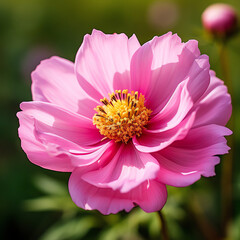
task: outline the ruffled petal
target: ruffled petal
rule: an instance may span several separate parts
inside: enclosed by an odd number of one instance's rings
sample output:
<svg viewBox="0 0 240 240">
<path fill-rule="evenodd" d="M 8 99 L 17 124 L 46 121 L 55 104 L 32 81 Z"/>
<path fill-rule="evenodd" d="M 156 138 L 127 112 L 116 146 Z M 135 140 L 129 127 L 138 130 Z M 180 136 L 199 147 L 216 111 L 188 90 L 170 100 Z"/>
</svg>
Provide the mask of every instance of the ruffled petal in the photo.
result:
<svg viewBox="0 0 240 240">
<path fill-rule="evenodd" d="M 51 170 L 60 171 L 72 171 L 76 167 L 87 167 L 82 171 L 89 171 L 93 169 L 101 167 L 109 158 L 111 158 L 115 151 L 115 145 L 114 141 L 106 141 L 100 145 L 91 146 L 86 148 L 80 146 L 73 142 L 53 133 L 45 132 L 43 131 L 43 127 L 41 122 L 35 119 L 30 115 L 26 114 L 24 111 L 17 114 L 20 122 L 19 133 L 21 140 L 21 144 L 23 149 L 26 153 L 30 161 L 37 165 Z"/>
<path fill-rule="evenodd" d="M 100 31 L 93 30 L 92 35 L 85 35 L 83 42 L 76 56 L 75 67 L 75 71 L 79 82 L 83 89 L 92 97 L 98 101 L 102 98 L 107 96 L 116 89 L 129 89 L 130 83 L 130 61 L 133 54 L 140 46 L 135 34 L 130 39 L 124 34 L 105 34 Z"/>
<path fill-rule="evenodd" d="M 210 79 L 210 84 L 208 88 L 201 98 L 200 98 L 198 103 L 194 107 L 199 109 L 198 110 L 196 116 L 196 120 L 194 123 L 193 127 L 194 127 L 211 124 L 226 125 L 226 124 L 230 118 L 232 112 L 231 97 L 227 92 L 227 88 L 222 81 L 215 76 L 215 72 L 214 71 L 210 71 L 211 81 Z"/>
<path fill-rule="evenodd" d="M 72 162 L 72 164 L 76 167 L 88 167 L 85 169 L 87 173 L 88 172 L 96 169 L 100 169 L 106 165 L 114 156 L 117 153 L 118 149 L 118 144 L 116 144 L 113 140 L 111 141 L 107 141 L 96 146 L 92 148 L 83 149 L 86 151 L 84 153 L 83 150 L 77 151 L 70 151 L 70 153 L 75 156 L 71 158 Z M 93 165 L 90 167 L 88 166 Z"/>
<path fill-rule="evenodd" d="M 104 167 L 95 171 L 89 172 L 83 175 L 82 178 L 85 181 L 97 187 L 104 188 L 111 188 L 114 190 L 118 190 L 122 193 L 127 192 L 141 184 L 147 180 L 155 179 L 157 173 L 159 170 L 159 165 L 157 161 L 151 155 L 146 153 L 142 153 L 135 149 L 135 147 L 130 143 L 126 145 L 122 143 L 119 148 L 113 159 Z"/>
<path fill-rule="evenodd" d="M 161 129 L 152 130 L 148 130 L 148 129 L 144 130 L 142 135 L 138 138 L 135 135 L 133 138 L 133 142 L 135 146 L 139 151 L 149 153 L 159 151 L 165 148 L 171 144 L 175 141 L 183 139 L 191 128 L 194 122 L 195 118 L 195 112 L 193 112 L 185 118 L 182 122 L 175 127 L 169 130 L 163 131 L 161 131 Z"/>
<path fill-rule="evenodd" d="M 23 149 L 26 153 L 31 162 L 48 169 L 59 171 L 71 171 L 76 167 L 83 167 L 91 165 L 96 162 L 95 167 L 98 168 L 114 154 L 116 147 L 114 141 L 105 140 L 103 141 L 99 141 L 102 137 L 94 127 L 90 124 L 88 119 L 64 111 L 51 104 L 39 102 L 33 102 L 31 103 L 23 103 L 21 106 L 23 110 L 17 114 L 20 122 L 19 133 L 21 140 Z M 89 143 L 96 143 L 93 145 Z"/>
<path fill-rule="evenodd" d="M 52 57 L 41 62 L 38 66 L 35 71 L 32 72 L 32 93 L 34 101 L 41 101 L 46 102 L 53 103 L 70 111 L 77 112 L 81 114 L 90 118 L 94 115 L 94 107 L 98 104 L 92 99 L 83 91 L 78 82 L 74 72 L 74 64 L 69 61 L 59 57 Z"/>
<path fill-rule="evenodd" d="M 92 169 L 100 168 L 104 165 L 106 161 L 110 160 L 116 152 L 116 145 L 114 141 L 106 141 L 103 143 L 93 146 L 85 148 L 78 145 L 68 140 L 54 134 L 39 131 L 35 121 L 35 126 L 34 133 L 38 141 L 42 143 L 43 146 L 45 146 L 45 151 L 47 151 L 49 155 L 53 156 L 66 155 L 70 158 L 71 164 L 75 167 L 88 167 L 84 170 L 89 171 Z M 89 166 L 94 164 L 94 166 Z"/>
<path fill-rule="evenodd" d="M 102 137 L 94 125 L 93 125 L 91 120 L 78 114 L 75 114 L 50 103 L 39 102 L 35 101 L 36 102 L 23 102 L 20 106 L 24 113 L 38 121 L 38 131 L 52 133 L 56 135 L 60 136 L 81 146 L 82 147 L 91 145 L 101 142 Z"/>
<path fill-rule="evenodd" d="M 111 213 L 115 214 L 123 210 L 129 212 L 134 206 L 139 205 L 144 211 L 149 212 L 154 212 L 160 210 L 164 205 L 167 199 L 167 195 L 166 186 L 162 184 L 155 181 L 147 181 L 143 183 L 139 186 L 126 193 L 122 193 L 118 190 L 113 190 L 110 188 L 100 188 L 90 184 L 84 181 L 81 176 L 81 172 L 77 167 L 73 172 L 69 180 L 69 191 L 72 198 L 76 205 L 86 210 L 93 210 L 95 209 L 106 215 Z"/>
<path fill-rule="evenodd" d="M 209 85 L 209 66 L 208 57 L 204 55 L 201 56 L 197 45 L 197 41 L 191 40 L 186 43 L 182 43 L 180 38 L 176 35 L 169 33 L 160 37 L 156 37 L 151 41 L 139 48 L 133 56 L 131 63 L 131 88 L 140 92 L 145 96 L 147 107 L 153 110 L 153 114 L 158 113 L 167 103 L 180 82 L 186 79 L 189 79 L 188 88 L 189 92 L 195 102 L 201 96 Z"/>
<path fill-rule="evenodd" d="M 33 163 L 44 168 L 52 170 L 67 172 L 71 172 L 74 168 L 71 162 L 71 159 L 66 155 L 61 154 L 56 154 L 56 144 L 48 144 L 47 146 L 42 143 L 36 135 L 35 133 L 34 118 L 20 111 L 17 115 L 19 119 L 20 124 L 19 131 L 19 136 L 21 140 L 21 146 L 27 155 L 29 160 Z M 75 146 L 68 145 L 69 148 L 74 148 Z"/>
<path fill-rule="evenodd" d="M 162 132 L 173 128 L 180 124 L 181 122 L 186 116 L 193 106 L 193 101 L 191 96 L 189 93 L 187 88 L 188 84 L 188 80 L 185 80 L 178 85 L 175 91 L 170 99 L 163 109 L 151 119 L 148 125 L 147 129 L 150 130 L 158 130 Z"/>
<path fill-rule="evenodd" d="M 202 175 L 206 177 L 215 176 L 215 165 L 219 163 L 220 159 L 216 155 L 224 154 L 228 152 L 229 148 L 226 143 L 224 136 L 231 134 L 231 131 L 224 127 L 216 125 L 207 125 L 209 126 L 204 126 L 190 130 L 188 134 L 184 139 L 175 142 L 170 146 L 158 152 L 152 154 L 159 162 L 160 166 L 160 170 L 158 176 L 158 180 L 165 184 L 180 187 L 188 186 L 198 180 Z"/>
</svg>

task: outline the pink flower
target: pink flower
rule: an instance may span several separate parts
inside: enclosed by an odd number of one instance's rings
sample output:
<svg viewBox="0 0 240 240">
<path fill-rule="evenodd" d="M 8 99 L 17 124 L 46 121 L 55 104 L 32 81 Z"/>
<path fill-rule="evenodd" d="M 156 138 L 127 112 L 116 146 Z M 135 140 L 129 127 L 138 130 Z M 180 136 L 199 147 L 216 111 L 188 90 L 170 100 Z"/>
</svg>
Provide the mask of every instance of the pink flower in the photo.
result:
<svg viewBox="0 0 240 240">
<path fill-rule="evenodd" d="M 220 3 L 216 3 L 218 4 L 213 4 L 206 8 L 202 15 L 202 22 L 205 29 L 214 35 L 221 37 L 227 36 L 232 33 L 236 29 L 237 23 L 237 14 L 233 7 L 229 6 L 231 5 Z"/>
<path fill-rule="evenodd" d="M 166 185 L 181 187 L 187 186 L 200 179 L 201 175 L 207 177 L 215 175 L 214 166 L 220 162 L 217 155 L 227 153 L 229 149 L 224 136 L 232 133 L 224 126 L 231 116 L 231 100 L 226 87 L 209 68 L 208 56 L 200 54 L 197 41 L 193 40 L 183 43 L 179 37 L 170 33 L 155 38 L 141 46 L 134 34 L 129 40 L 125 34 L 106 35 L 99 31 L 94 30 L 91 35 L 86 35 L 76 57 L 75 64 L 59 57 L 53 57 L 42 62 L 32 74 L 32 87 L 33 101 L 20 104 L 22 111 L 17 114 L 20 122 L 19 133 L 23 149 L 31 162 L 45 168 L 57 171 L 72 172 L 69 182 L 70 194 L 76 205 L 87 210 L 97 209 L 104 214 L 116 213 L 122 210 L 129 211 L 137 204 L 146 212 L 159 211 L 164 205 L 167 198 Z"/>
</svg>

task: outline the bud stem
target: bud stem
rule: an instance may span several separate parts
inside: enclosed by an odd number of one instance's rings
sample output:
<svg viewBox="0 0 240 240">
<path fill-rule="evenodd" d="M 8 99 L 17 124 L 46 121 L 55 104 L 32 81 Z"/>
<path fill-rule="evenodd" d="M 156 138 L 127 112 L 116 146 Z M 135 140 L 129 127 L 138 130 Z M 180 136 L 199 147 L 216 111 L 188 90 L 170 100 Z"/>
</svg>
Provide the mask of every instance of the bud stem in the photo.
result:
<svg viewBox="0 0 240 240">
<path fill-rule="evenodd" d="M 228 145 L 231 149 L 228 154 L 223 156 L 222 167 L 222 177 L 221 181 L 222 189 L 221 187 L 222 203 L 222 225 L 223 237 L 227 236 L 232 222 L 232 214 L 233 208 L 232 204 L 233 200 L 233 188 L 232 184 L 233 178 L 233 152 L 234 148 L 233 143 L 233 135 L 227 137 Z M 234 107 L 234 99 L 233 88 L 231 79 L 230 74 L 229 62 L 227 50 L 227 41 L 220 41 L 219 51 L 220 61 L 223 79 L 228 88 L 228 92 L 229 92 L 232 98 L 232 104 Z M 233 132 L 234 128 L 234 110 L 231 117 L 227 125 L 228 129 L 229 127 Z"/>
</svg>

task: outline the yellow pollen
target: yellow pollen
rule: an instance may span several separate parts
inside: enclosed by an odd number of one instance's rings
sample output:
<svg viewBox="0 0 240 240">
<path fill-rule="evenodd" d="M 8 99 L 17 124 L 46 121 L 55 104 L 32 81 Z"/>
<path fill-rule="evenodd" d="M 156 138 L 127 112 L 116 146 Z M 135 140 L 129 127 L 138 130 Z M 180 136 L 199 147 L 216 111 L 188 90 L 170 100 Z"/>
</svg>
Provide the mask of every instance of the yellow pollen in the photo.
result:
<svg viewBox="0 0 240 240">
<path fill-rule="evenodd" d="M 102 135 L 117 142 L 121 141 L 125 143 L 134 136 L 138 137 L 142 134 L 142 130 L 144 129 L 148 122 L 152 111 L 144 106 L 145 99 L 143 95 L 133 91 L 129 94 L 127 89 L 123 90 L 117 90 L 113 93 L 109 94 L 109 100 L 106 98 L 100 100 L 103 104 L 102 106 L 98 106 L 94 109 L 97 113 L 93 117 L 93 123 L 99 130 Z"/>
</svg>

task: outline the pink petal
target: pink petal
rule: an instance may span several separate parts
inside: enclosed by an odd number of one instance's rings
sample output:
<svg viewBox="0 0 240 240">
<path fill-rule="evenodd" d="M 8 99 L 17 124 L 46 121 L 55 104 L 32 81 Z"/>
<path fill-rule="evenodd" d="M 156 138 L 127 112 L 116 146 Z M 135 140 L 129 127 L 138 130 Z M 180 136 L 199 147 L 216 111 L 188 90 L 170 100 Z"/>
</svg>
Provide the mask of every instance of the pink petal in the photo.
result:
<svg viewBox="0 0 240 240">
<path fill-rule="evenodd" d="M 43 123 L 37 120 L 32 116 L 27 114 L 24 111 L 17 114 L 20 122 L 19 135 L 21 139 L 22 148 L 26 153 L 30 161 L 44 168 L 59 171 L 72 171 L 76 167 L 87 167 L 86 169 L 88 170 L 101 167 L 104 162 L 109 159 L 114 152 L 114 147 L 116 144 L 112 141 L 106 141 L 100 145 L 92 146 L 84 148 L 71 141 L 64 138 L 52 132 L 46 132 L 44 128 L 45 127 Z M 93 164 L 95 166 L 88 167 Z"/>
<path fill-rule="evenodd" d="M 69 61 L 59 57 L 53 57 L 43 61 L 40 64 L 32 74 L 32 93 L 34 101 L 41 101 L 53 103 L 70 111 L 81 113 L 81 114 L 90 118 L 94 115 L 94 108 L 98 103 L 92 99 L 84 92 L 80 86 L 74 73 L 74 64 Z"/>
<path fill-rule="evenodd" d="M 194 102 L 195 102 L 201 97 L 208 87 L 210 82 L 210 76 L 209 71 L 210 67 L 209 62 L 209 57 L 206 55 L 201 55 L 194 61 L 187 75 L 187 78 L 189 78 L 189 81 L 188 90 L 190 93 Z"/>
<path fill-rule="evenodd" d="M 223 83 L 223 81 L 222 81 L 215 76 L 215 72 L 211 71 L 210 72 L 211 77 L 210 82 L 210 84 L 207 90 L 204 94 L 199 100 L 198 105 L 197 103 L 195 107 L 199 109 L 198 110 L 196 116 L 196 120 L 193 127 L 211 124 L 226 125 L 231 115 L 232 110 L 231 99 L 230 95 L 227 92 L 227 88 Z"/>
<path fill-rule="evenodd" d="M 187 88 L 189 80 L 185 80 L 179 84 L 176 89 L 172 96 L 169 100 L 168 102 L 162 110 L 152 118 L 148 124 L 148 125 L 147 129 L 151 130 L 158 129 L 162 132 L 175 127 L 183 120 L 191 109 L 193 105 L 193 101 L 189 93 Z"/>
<path fill-rule="evenodd" d="M 67 155 L 57 154 L 51 154 L 51 151 L 57 146 L 52 144 L 47 147 L 42 143 L 34 133 L 35 129 L 34 128 L 34 118 L 20 111 L 17 115 L 19 119 L 20 123 L 19 132 L 19 136 L 21 140 L 21 146 L 27 155 L 29 160 L 33 163 L 42 167 L 53 170 L 67 172 L 71 172 L 74 168 L 71 162 L 71 160 Z"/>
<path fill-rule="evenodd" d="M 128 212 L 137 204 L 146 212 L 152 212 L 157 211 L 161 209 L 165 203 L 167 198 L 167 193 L 165 185 L 162 184 L 155 181 L 147 181 L 137 187 L 126 193 L 120 193 L 119 190 L 115 190 L 115 191 L 110 188 L 100 188 L 92 185 L 84 181 L 81 177 L 81 172 L 79 169 L 75 169 L 72 174 L 69 180 L 69 191 L 72 198 L 76 205 L 86 210 L 93 210 L 95 209 L 106 215 L 111 213 L 115 214 L 120 211 L 124 210 Z"/>
<path fill-rule="evenodd" d="M 167 200 L 167 190 L 165 185 L 160 183 L 156 181 L 147 181 L 139 187 L 135 188 L 132 194 L 133 194 L 134 198 L 135 198 L 134 202 L 140 206 L 145 212 L 155 212 L 161 210 L 162 208 L 165 204 Z"/>
<path fill-rule="evenodd" d="M 155 84 L 155 86 L 165 79 L 153 79 L 154 70 L 158 69 L 162 66 L 170 63 L 174 63 L 178 62 L 178 56 L 181 52 L 183 47 L 181 40 L 177 35 L 174 35 L 170 32 L 160 37 L 155 37 L 150 41 L 146 43 L 137 50 L 132 59 L 131 64 L 131 88 L 140 92 L 144 95 L 148 100 L 151 94 L 150 89 L 152 89 L 152 84 Z"/>
<path fill-rule="evenodd" d="M 104 141 L 100 142 L 100 139 L 94 139 L 96 136 L 99 137 L 99 133 L 92 124 L 89 125 L 90 120 L 86 118 L 75 115 L 58 108 L 56 106 L 46 103 L 38 102 L 22 103 L 21 106 L 23 111 L 18 113 L 17 115 L 20 121 L 19 135 L 22 143 L 22 147 L 28 156 L 31 162 L 48 169 L 60 171 L 72 171 L 76 167 L 84 167 L 94 164 L 95 168 L 99 168 L 116 152 L 116 145 L 114 141 Z M 91 139 L 91 141 L 99 141 L 99 144 L 87 145 Z M 87 168 L 88 171 L 94 168 Z"/>
<path fill-rule="evenodd" d="M 186 43 L 181 43 L 181 39 L 176 35 L 169 33 L 160 37 L 156 37 L 151 41 L 139 48 L 133 56 L 131 63 L 131 88 L 140 92 L 145 95 L 146 101 L 146 105 L 153 110 L 153 114 L 158 113 L 167 103 L 180 82 L 189 78 L 188 91 L 195 102 L 206 89 L 209 83 L 209 74 L 207 75 L 209 68 L 208 58 L 205 56 L 199 56 L 200 54 L 196 41 L 192 40 Z M 198 84 L 197 91 L 194 87 Z"/>
<path fill-rule="evenodd" d="M 20 105 L 21 109 L 23 110 L 25 114 L 39 122 L 38 123 L 38 131 L 52 133 L 75 143 L 82 147 L 86 147 L 97 143 L 101 141 L 102 137 L 99 133 L 95 126 L 93 125 L 91 120 L 80 115 L 70 112 L 50 103 L 39 102 L 35 101 L 36 102 L 25 102 Z"/>
<path fill-rule="evenodd" d="M 95 171 L 89 172 L 83 175 L 82 178 L 85 181 L 97 187 L 104 188 L 111 188 L 114 190 L 118 190 L 123 193 L 127 192 L 136 187 L 147 180 L 154 179 L 159 169 L 159 165 L 157 161 L 149 154 L 140 152 L 136 150 L 134 146 L 130 143 L 126 145 L 122 143 L 118 151 L 115 155 L 113 159 L 104 167 Z"/>
<path fill-rule="evenodd" d="M 187 186 L 193 183 L 199 179 L 202 175 L 207 177 L 215 175 L 215 165 L 219 163 L 219 158 L 215 155 L 224 154 L 228 152 L 229 148 L 226 144 L 225 135 L 231 134 L 231 131 L 224 127 L 216 125 L 207 125 L 209 126 L 204 126 L 190 130 L 188 134 L 184 139 L 175 142 L 170 146 L 156 153 L 151 154 L 159 161 L 160 166 L 160 170 L 158 176 L 158 180 L 165 184 L 174 186 L 179 187 Z"/>
<path fill-rule="evenodd" d="M 148 153 L 153 152 L 155 152 L 165 148 L 175 141 L 183 139 L 187 134 L 191 127 L 194 122 L 195 116 L 195 112 L 193 112 L 193 113 L 185 118 L 180 124 L 173 128 L 169 130 L 163 131 L 160 130 L 162 129 L 152 130 L 144 130 L 143 134 L 138 138 L 135 135 L 133 138 L 133 142 L 135 146 L 139 151 Z"/>
<path fill-rule="evenodd" d="M 81 147 L 78 145 L 68 140 L 56 135 L 49 133 L 42 132 L 38 131 L 38 126 L 37 128 L 35 123 L 35 129 L 34 133 L 36 137 L 45 147 L 49 155 L 54 156 L 62 155 L 67 155 L 71 160 L 71 164 L 75 167 L 86 167 L 85 171 L 90 171 L 91 168 L 99 168 L 115 154 L 117 150 L 116 149 L 117 147 L 114 141 L 106 141 L 100 145 L 93 146 L 85 148 Z M 94 163 L 94 166 L 89 167 Z"/>
<path fill-rule="evenodd" d="M 111 141 L 107 141 L 104 143 L 91 149 L 86 149 L 89 151 L 84 153 L 79 151 L 70 151 L 71 155 L 72 154 L 76 156 L 71 158 L 73 165 L 79 167 L 85 167 L 86 165 L 86 171 L 89 171 L 102 168 L 104 166 L 112 159 L 117 152 L 118 150 L 118 144 L 116 144 L 113 140 Z M 95 165 L 91 166 L 92 168 L 88 167 L 93 164 Z"/>
<path fill-rule="evenodd" d="M 93 30 L 92 35 L 85 35 L 83 42 L 77 54 L 75 64 L 75 71 L 79 82 L 83 89 L 92 97 L 98 101 L 102 98 L 107 96 L 116 89 L 129 89 L 130 81 L 130 60 L 133 54 L 140 46 L 135 34 L 129 40 L 125 34 L 105 34 L 100 31 Z"/>
</svg>

